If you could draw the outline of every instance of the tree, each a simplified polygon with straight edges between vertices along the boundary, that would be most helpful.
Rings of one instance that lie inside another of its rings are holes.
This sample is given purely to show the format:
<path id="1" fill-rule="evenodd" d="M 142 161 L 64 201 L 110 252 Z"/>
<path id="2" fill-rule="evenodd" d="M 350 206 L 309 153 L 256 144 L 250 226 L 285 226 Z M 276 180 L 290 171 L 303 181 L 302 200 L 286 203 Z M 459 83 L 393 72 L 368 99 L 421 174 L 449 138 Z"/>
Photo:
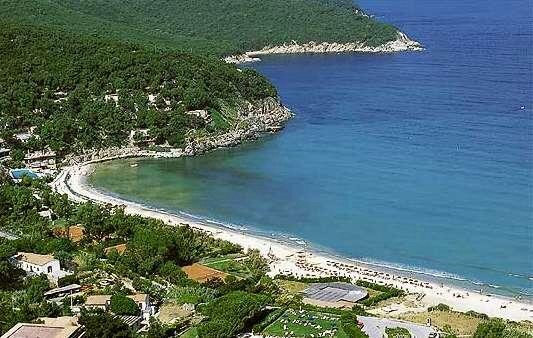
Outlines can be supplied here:
<path id="1" fill-rule="evenodd" d="M 140 315 L 140 310 L 136 303 L 130 298 L 122 294 L 116 294 L 111 297 L 110 310 L 114 313 L 118 315 Z"/>
<path id="2" fill-rule="evenodd" d="M 111 315 L 100 310 L 96 310 L 92 311 L 82 310 L 81 315 L 79 320 L 79 324 L 84 325 L 86 330 L 84 337 L 89 338 L 132 338 L 133 334 L 127 325 L 119 319 L 114 317 Z"/>
<path id="3" fill-rule="evenodd" d="M 171 261 L 167 261 L 160 267 L 159 272 L 162 277 L 166 279 L 170 282 L 174 284 L 182 285 L 189 284 L 187 275 L 181 270 L 181 268 Z"/>
<path id="4" fill-rule="evenodd" d="M 257 249 L 252 249 L 248 251 L 248 256 L 244 263 L 254 276 L 260 276 L 268 272 L 269 268 L 268 262 L 266 260 Z"/>
<path id="5" fill-rule="evenodd" d="M 172 329 L 166 325 L 162 324 L 157 318 L 151 316 L 150 321 L 149 329 L 146 333 L 146 338 L 159 338 L 174 337 L 174 331 L 176 331 Z"/>
<path id="6" fill-rule="evenodd" d="M 0 261 L 0 290 L 13 289 L 19 288 L 25 275 L 25 271 L 21 269 L 4 260 L 5 261 Z"/>
<path id="7" fill-rule="evenodd" d="M 476 338 L 499 338 L 503 337 L 503 335 L 506 325 L 504 321 L 500 319 L 494 319 L 488 321 L 482 322 L 479 324 L 473 337 Z"/>
<path id="8" fill-rule="evenodd" d="M 112 227 L 107 221 L 109 217 L 109 211 L 98 205 L 89 202 L 78 206 L 74 217 L 76 221 L 84 226 L 88 237 L 93 239 L 100 240 L 112 233 L 114 229 Z"/>
<path id="9" fill-rule="evenodd" d="M 346 313 L 341 316 L 340 323 L 343 330 L 349 338 L 368 338 L 368 335 L 365 333 L 358 327 L 357 322 L 357 318 L 355 314 L 351 313 Z"/>

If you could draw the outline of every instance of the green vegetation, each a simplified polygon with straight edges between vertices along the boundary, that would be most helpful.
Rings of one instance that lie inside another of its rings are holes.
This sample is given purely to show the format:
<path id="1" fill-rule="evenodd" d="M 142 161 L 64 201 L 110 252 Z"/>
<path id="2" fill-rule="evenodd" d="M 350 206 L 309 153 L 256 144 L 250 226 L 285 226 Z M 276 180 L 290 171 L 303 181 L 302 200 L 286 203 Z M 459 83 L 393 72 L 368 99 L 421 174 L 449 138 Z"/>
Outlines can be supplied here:
<path id="1" fill-rule="evenodd" d="M 265 265 L 253 251 L 246 259 L 251 270 L 256 272 L 248 279 L 214 282 L 206 287 L 186 278 L 179 266 L 218 255 L 243 254 L 241 248 L 185 226 L 179 227 L 168 226 L 159 221 L 125 214 L 123 209 L 96 205 L 91 203 L 73 204 L 67 201 L 63 204 L 63 197 L 51 192 L 49 187 L 39 180 L 31 180 L 15 184 L 0 175 L 0 228 L 18 234 L 21 238 L 9 241 L 0 238 L 0 311 L 3 315 L 0 324 L 0 333 L 3 333 L 18 322 L 30 322 L 39 317 L 55 317 L 61 315 L 70 315 L 70 299 L 66 299 L 63 308 L 43 300 L 43 293 L 52 287 L 44 277 L 23 278 L 26 274 L 9 263 L 8 259 L 18 251 L 52 254 L 74 270 L 75 274 L 61 280 L 61 285 L 77 281 L 81 284 L 97 285 L 102 276 L 107 276 L 111 273 L 131 280 L 136 292 L 147 292 L 156 302 L 164 299 L 196 304 L 203 303 L 202 310 L 208 317 L 200 326 L 204 334 L 214 328 L 223 334 L 241 330 L 248 319 L 253 319 L 257 313 L 270 298 L 269 294 L 277 290 L 274 285 L 262 272 Z M 123 315 L 134 315 L 139 313 L 138 306 L 126 295 L 133 292 L 116 279 L 112 285 L 99 288 L 98 294 L 111 294 L 110 312 Z M 66 238 L 56 237 L 52 231 L 55 226 L 54 222 L 38 215 L 37 211 L 46 205 L 51 206 L 52 212 L 62 212 L 62 224 L 82 224 L 85 229 L 85 238 L 75 244 Z M 91 312 L 84 315 L 90 332 L 89 336 L 107 337 L 108 332 L 122 329 L 115 320 L 99 328 L 95 323 L 106 318 L 105 314 Z M 121 256 L 115 251 L 107 255 L 102 252 L 104 248 L 118 243 L 126 243 L 127 249 Z M 162 327 L 157 332 L 173 332 L 168 327 Z M 73 304 L 83 303 L 83 298 L 75 297 Z"/>
<path id="2" fill-rule="evenodd" d="M 288 309 L 275 321 L 267 327 L 262 333 L 269 336 L 287 337 L 285 336 L 301 337 L 318 336 L 325 333 L 331 337 L 340 337 L 344 336 L 344 332 L 339 332 L 339 316 L 331 314 L 305 310 Z"/>
<path id="3" fill-rule="evenodd" d="M 509 337 L 532 338 L 531 334 L 533 327 L 531 323 L 526 321 L 518 323 L 510 321 L 505 321 L 497 319 L 491 319 L 485 314 L 481 314 L 473 311 L 463 312 L 454 311 L 444 304 L 439 304 L 430 308 L 427 312 L 411 313 L 402 315 L 401 319 L 419 323 L 424 325 L 429 317 L 433 325 L 438 328 L 450 338 L 462 336 L 474 337 L 490 337 L 491 333 L 493 337 Z"/>
<path id="4" fill-rule="evenodd" d="M 258 250 L 250 250 L 246 256 L 237 256 L 238 260 L 232 255 L 225 255 L 218 258 L 210 259 L 203 262 L 204 265 L 240 278 L 247 278 L 264 274 L 268 270 L 268 265 Z"/>
<path id="5" fill-rule="evenodd" d="M 102 0 L 87 1 L 69 0 L 40 1 L 36 0 L 4 0 L 0 9 L 0 18 L 7 21 L 16 18 L 22 22 L 69 30 L 88 35 L 111 37 L 118 40 L 130 41 L 157 48 L 175 49 L 188 52 L 196 52 L 220 55 L 258 49 L 268 45 L 277 45 L 293 41 L 304 42 L 312 41 L 327 42 L 365 42 L 372 47 L 396 38 L 396 29 L 389 25 L 380 23 L 365 15 L 349 1 L 317 0 L 294 0 L 290 1 L 278 0 L 222 0 L 218 1 L 200 0 L 164 1 L 132 0 L 111 2 Z"/>
<path id="6" fill-rule="evenodd" d="M 167 298 L 172 300 L 179 304 L 194 304 L 207 303 L 214 300 L 218 294 L 214 289 L 198 286 L 191 286 L 189 287 L 175 287 L 171 289 L 168 293 Z"/>
<path id="7" fill-rule="evenodd" d="M 140 310 L 135 302 L 131 299 L 122 294 L 116 294 L 111 296 L 110 308 L 111 312 L 117 315 L 126 315 L 131 316 L 140 314 Z"/>
<path id="8" fill-rule="evenodd" d="M 235 126 L 242 108 L 268 97 L 277 97 L 276 90 L 267 80 L 251 69 L 238 69 L 219 60 L 220 56 L 294 41 L 362 42 L 374 46 L 396 39 L 397 32 L 394 27 L 380 23 L 365 15 L 347 0 L 268 0 L 224 0 L 220 1 L 200 0 L 164 1 L 132 0 L 123 1 L 35 0 L 5 0 L 0 3 L 0 137 L 11 151 L 11 166 L 20 166 L 26 152 L 51 149 L 61 157 L 69 153 L 78 153 L 86 150 L 126 145 L 130 142 L 147 147 L 164 144 L 182 148 L 191 138 L 225 132 Z M 32 127 L 36 127 L 28 141 L 22 142 L 15 137 L 17 132 L 25 132 Z M 187 112 L 194 110 L 206 110 L 206 119 Z"/>
<path id="9" fill-rule="evenodd" d="M 492 320 L 485 321 L 479 324 L 473 336 L 473 338 L 531 338 L 533 337 L 530 333 L 521 332 L 516 329 L 512 328 L 508 323 L 503 320 L 499 319 L 490 319 Z"/>
<path id="10" fill-rule="evenodd" d="M 407 329 L 399 327 L 395 327 L 397 328 L 386 328 L 385 330 L 385 334 L 386 332 L 388 338 L 410 338 L 411 336 L 410 332 Z"/>
<path id="11" fill-rule="evenodd" d="M 83 311 L 79 320 L 80 324 L 85 326 L 86 331 L 83 337 L 92 338 L 119 338 L 117 337 L 125 338 L 134 337 L 133 333 L 125 323 L 109 314 L 102 311 L 101 309 L 97 311 Z"/>
<path id="12" fill-rule="evenodd" d="M 261 310 L 268 300 L 266 296 L 239 291 L 235 291 L 227 294 L 201 307 L 200 311 L 204 314 L 208 316 L 210 320 L 201 324 L 198 328 L 199 337 L 232 337 L 243 329 L 247 321 L 254 318 Z"/>
<path id="13" fill-rule="evenodd" d="M 399 289 L 392 287 L 373 283 L 361 280 L 356 281 L 356 285 L 364 287 L 372 290 L 379 291 L 379 293 L 375 294 L 364 300 L 360 301 L 360 303 L 366 306 L 371 306 L 375 305 L 380 302 L 391 298 L 405 296 L 405 292 Z"/>
<path id="14" fill-rule="evenodd" d="M 346 334 L 349 338 L 368 338 L 368 335 L 362 331 L 360 327 L 357 324 L 357 319 L 356 315 L 352 313 L 353 314 L 346 314 L 342 315 L 340 321 L 342 329 Z"/>
<path id="15" fill-rule="evenodd" d="M 217 132 L 217 125 L 186 112 L 190 110 L 201 109 L 213 112 L 230 107 L 236 107 L 244 101 L 254 102 L 264 98 L 277 96 L 275 89 L 262 77 L 250 69 L 240 71 L 235 67 L 214 59 L 173 52 L 156 52 L 140 46 L 89 37 L 83 37 L 49 29 L 3 23 L 0 26 L 0 61 L 3 66 L 0 71 L 0 135 L 14 151 L 41 150 L 47 146 L 60 154 L 81 151 L 85 149 L 125 145 L 132 130 L 148 129 L 150 138 L 159 144 L 166 142 L 173 146 L 183 146 L 188 132 L 202 130 L 208 133 Z M 35 135 L 27 142 L 23 144 L 13 136 L 16 132 L 25 130 L 36 125 Z M 149 102 L 149 95 L 155 96 L 154 102 Z M 116 95 L 116 103 L 111 95 Z"/>

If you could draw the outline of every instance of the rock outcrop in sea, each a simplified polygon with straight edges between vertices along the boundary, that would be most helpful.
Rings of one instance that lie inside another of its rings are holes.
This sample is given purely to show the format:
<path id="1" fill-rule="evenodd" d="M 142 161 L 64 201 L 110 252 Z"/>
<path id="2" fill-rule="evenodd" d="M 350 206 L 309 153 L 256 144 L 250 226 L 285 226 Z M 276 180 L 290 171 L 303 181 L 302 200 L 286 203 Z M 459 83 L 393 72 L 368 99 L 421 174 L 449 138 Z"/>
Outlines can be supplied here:
<path id="1" fill-rule="evenodd" d="M 372 53 L 392 53 L 406 51 L 420 51 L 424 49 L 421 44 L 411 39 L 405 33 L 398 32 L 396 40 L 390 41 L 384 44 L 374 47 L 368 46 L 363 42 L 343 43 L 315 42 L 299 43 L 295 41 L 289 44 L 285 44 L 278 46 L 267 46 L 260 50 L 256 51 L 247 52 L 243 54 L 225 57 L 224 61 L 228 63 L 243 63 L 260 61 L 259 55 L 278 54 L 292 54 L 315 53 L 342 53 L 349 52 Z"/>

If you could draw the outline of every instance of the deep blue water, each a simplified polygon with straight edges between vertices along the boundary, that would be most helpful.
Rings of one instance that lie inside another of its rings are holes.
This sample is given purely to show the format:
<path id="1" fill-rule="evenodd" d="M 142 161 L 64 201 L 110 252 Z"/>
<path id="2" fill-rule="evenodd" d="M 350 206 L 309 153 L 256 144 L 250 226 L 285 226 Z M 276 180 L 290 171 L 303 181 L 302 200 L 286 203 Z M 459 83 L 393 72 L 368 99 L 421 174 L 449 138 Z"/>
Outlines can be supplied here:
<path id="1" fill-rule="evenodd" d="M 266 57 L 253 67 L 267 76 L 277 86 L 284 103 L 298 114 L 282 133 L 243 147 L 189 159 L 144 161 L 128 176 L 128 165 L 117 163 L 104 165 L 92 180 L 95 184 L 119 194 L 168 208 L 177 209 L 270 233 L 290 234 L 347 256 L 441 272 L 474 281 L 478 281 L 533 295 L 533 234 L 533 131 L 532 2 L 528 0 L 492 1 L 471 0 L 425 1 L 364 0 L 359 3 L 378 18 L 395 24 L 426 47 L 425 52 L 390 55 L 312 55 Z M 113 175 L 113 180 L 101 179 L 120 170 L 121 176 Z"/>

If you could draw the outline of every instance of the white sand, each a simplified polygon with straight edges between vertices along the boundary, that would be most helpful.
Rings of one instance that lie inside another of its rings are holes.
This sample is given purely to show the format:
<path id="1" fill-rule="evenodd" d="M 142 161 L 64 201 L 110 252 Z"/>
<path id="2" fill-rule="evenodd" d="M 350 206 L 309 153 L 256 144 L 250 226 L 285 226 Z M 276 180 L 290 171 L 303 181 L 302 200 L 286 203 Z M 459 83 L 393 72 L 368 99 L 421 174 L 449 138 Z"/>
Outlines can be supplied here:
<path id="1" fill-rule="evenodd" d="M 271 275 L 282 274 L 289 274 L 308 277 L 315 276 L 348 276 L 354 279 L 361 279 L 382 284 L 390 284 L 412 293 L 420 294 L 420 304 L 425 307 L 443 303 L 458 311 L 467 311 L 471 310 L 493 316 L 517 321 L 526 320 L 533 320 L 533 305 L 524 301 L 519 301 L 508 298 L 492 295 L 486 295 L 449 286 L 421 280 L 394 275 L 387 269 L 388 273 L 367 265 L 358 263 L 345 259 L 307 250 L 303 247 L 287 244 L 272 238 L 262 237 L 183 218 L 178 215 L 156 210 L 134 203 L 116 198 L 102 193 L 85 184 L 85 178 L 92 168 L 90 164 L 65 167 L 52 183 L 52 187 L 60 193 L 66 194 L 74 201 L 91 201 L 125 206 L 125 212 L 158 219 L 173 225 L 186 223 L 195 228 L 211 233 L 214 237 L 226 240 L 240 245 L 245 249 L 251 248 L 260 250 L 262 254 L 271 258 Z M 389 315 L 396 315 L 393 311 Z"/>

